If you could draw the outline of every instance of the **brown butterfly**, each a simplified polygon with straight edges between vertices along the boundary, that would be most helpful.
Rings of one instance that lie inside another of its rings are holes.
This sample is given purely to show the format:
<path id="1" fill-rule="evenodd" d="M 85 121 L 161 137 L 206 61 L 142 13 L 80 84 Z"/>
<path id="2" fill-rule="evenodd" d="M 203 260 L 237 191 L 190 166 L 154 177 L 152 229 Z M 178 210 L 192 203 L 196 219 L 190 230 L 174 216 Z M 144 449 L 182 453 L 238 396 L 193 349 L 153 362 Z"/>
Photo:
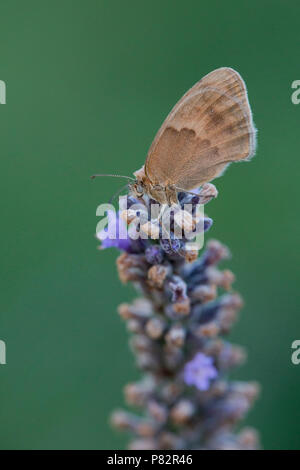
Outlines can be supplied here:
<path id="1" fill-rule="evenodd" d="M 224 67 L 211 72 L 194 85 L 178 102 L 167 117 L 158 132 L 148 152 L 145 164 L 142 168 L 134 173 L 136 179 L 125 177 L 134 181 L 130 186 L 133 192 L 138 198 L 146 194 L 162 204 L 177 204 L 177 192 L 182 191 L 188 192 L 221 175 L 231 162 L 250 159 L 254 155 L 256 146 L 256 130 L 254 126 L 245 83 L 239 74 L 233 69 Z"/>

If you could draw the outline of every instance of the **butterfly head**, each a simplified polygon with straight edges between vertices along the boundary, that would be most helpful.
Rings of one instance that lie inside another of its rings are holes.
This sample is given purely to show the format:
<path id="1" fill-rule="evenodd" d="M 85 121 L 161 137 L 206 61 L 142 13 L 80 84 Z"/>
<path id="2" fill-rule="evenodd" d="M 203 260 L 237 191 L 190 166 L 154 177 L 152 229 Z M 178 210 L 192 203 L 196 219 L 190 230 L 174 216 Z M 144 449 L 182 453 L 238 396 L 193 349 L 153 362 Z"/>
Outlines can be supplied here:
<path id="1" fill-rule="evenodd" d="M 131 190 L 135 197 L 140 198 L 145 194 L 145 190 L 144 185 L 142 181 L 137 180 L 133 183 L 130 183 L 129 186 Z"/>
<path id="2" fill-rule="evenodd" d="M 150 193 L 149 192 L 149 182 L 145 172 L 144 165 L 143 167 L 133 173 L 135 178 L 135 182 L 131 184 L 130 183 L 130 188 L 132 191 L 135 197 L 140 198 L 144 196 L 144 194 Z"/>

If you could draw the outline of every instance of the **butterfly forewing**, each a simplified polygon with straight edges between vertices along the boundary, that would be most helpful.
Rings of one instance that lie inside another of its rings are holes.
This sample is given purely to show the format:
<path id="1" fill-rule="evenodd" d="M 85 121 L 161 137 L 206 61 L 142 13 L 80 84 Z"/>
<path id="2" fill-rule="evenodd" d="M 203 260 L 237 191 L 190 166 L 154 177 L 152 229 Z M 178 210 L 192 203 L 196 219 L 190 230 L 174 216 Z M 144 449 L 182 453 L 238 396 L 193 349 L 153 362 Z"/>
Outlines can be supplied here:
<path id="1" fill-rule="evenodd" d="M 230 162 L 247 159 L 253 155 L 255 150 L 255 131 L 245 85 L 238 73 L 229 68 L 221 68 L 209 74 L 197 83 L 181 99 L 175 106 L 163 124 L 150 148 L 147 158 L 145 167 L 146 173 L 152 183 L 164 186 L 171 184 L 187 190 L 192 189 L 218 176 Z"/>

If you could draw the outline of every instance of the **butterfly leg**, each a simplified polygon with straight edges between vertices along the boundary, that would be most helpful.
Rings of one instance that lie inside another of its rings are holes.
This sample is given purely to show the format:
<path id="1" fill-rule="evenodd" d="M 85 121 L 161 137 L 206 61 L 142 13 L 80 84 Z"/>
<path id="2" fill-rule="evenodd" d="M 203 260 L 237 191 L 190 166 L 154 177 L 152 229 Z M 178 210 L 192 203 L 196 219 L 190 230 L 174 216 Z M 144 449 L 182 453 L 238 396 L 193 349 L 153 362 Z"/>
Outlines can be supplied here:
<path id="1" fill-rule="evenodd" d="M 168 205 L 171 206 L 174 204 L 176 205 L 178 204 L 177 191 L 174 185 L 167 185 L 165 189 L 166 198 L 168 202 Z"/>

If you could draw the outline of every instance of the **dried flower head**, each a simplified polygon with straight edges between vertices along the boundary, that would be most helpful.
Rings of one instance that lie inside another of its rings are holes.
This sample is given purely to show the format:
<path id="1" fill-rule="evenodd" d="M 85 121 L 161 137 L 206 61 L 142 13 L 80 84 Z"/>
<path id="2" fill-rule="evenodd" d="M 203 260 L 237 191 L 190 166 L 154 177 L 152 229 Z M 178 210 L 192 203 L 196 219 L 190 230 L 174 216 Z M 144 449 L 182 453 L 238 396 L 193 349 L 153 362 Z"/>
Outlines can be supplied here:
<path id="1" fill-rule="evenodd" d="M 125 397 L 128 404 L 141 409 L 142 416 L 118 410 L 113 414 L 112 423 L 118 429 L 127 431 L 133 436 L 128 448 L 137 450 L 144 449 L 253 449 L 259 447 L 257 433 L 248 428 L 236 434 L 235 426 L 247 413 L 258 393 L 257 383 L 229 382 L 228 371 L 245 361 L 245 352 L 241 347 L 233 345 L 222 337 L 231 330 L 243 303 L 241 297 L 232 291 L 231 286 L 235 279 L 232 271 L 219 269 L 218 264 L 231 256 L 228 248 L 216 240 L 209 240 L 199 257 L 200 246 L 191 246 L 190 234 L 192 229 L 198 234 L 208 231 L 213 222 L 198 207 L 199 203 L 206 204 L 218 194 L 214 185 L 207 183 L 194 195 L 182 192 L 178 194 L 179 203 L 170 215 L 169 229 L 166 233 L 164 216 L 158 216 L 163 207 L 151 207 L 155 202 L 145 195 L 138 200 L 131 195 L 121 200 L 121 214 L 108 213 L 109 227 L 97 235 L 101 242 L 101 248 L 116 247 L 123 252 L 116 261 L 121 282 L 132 282 L 140 295 L 132 304 L 124 303 L 119 306 L 119 312 L 131 334 L 130 347 L 143 374 L 141 382 L 127 384 L 125 388 Z M 117 236 L 112 241 L 106 236 L 112 233 Z M 189 212 L 185 207 L 189 203 Z"/>

